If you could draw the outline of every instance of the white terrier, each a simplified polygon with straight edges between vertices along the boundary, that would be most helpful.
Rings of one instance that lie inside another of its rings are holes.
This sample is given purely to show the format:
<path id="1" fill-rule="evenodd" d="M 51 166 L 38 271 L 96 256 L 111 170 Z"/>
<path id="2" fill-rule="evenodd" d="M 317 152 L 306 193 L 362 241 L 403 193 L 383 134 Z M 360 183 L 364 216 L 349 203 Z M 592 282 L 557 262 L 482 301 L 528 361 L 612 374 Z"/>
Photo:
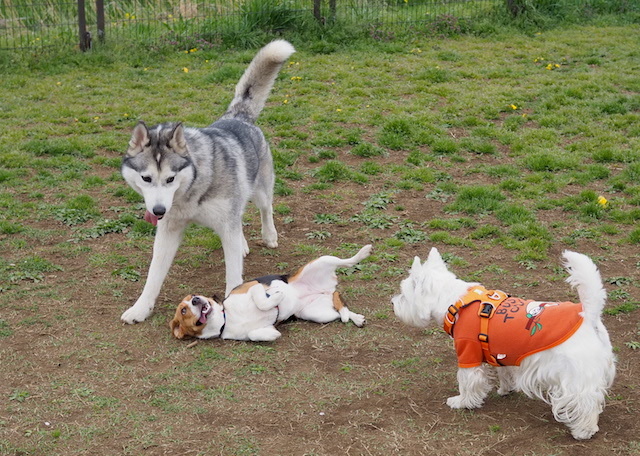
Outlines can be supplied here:
<path id="1" fill-rule="evenodd" d="M 505 395 L 518 389 L 530 397 L 536 397 L 551 405 L 555 419 L 567 425 L 575 439 L 590 439 L 598 430 L 598 418 L 605 405 L 605 396 L 615 377 L 615 361 L 608 333 L 601 320 L 606 295 L 598 269 L 587 256 L 569 251 L 563 253 L 566 268 L 570 275 L 565 281 L 577 289 L 581 304 L 527 301 L 509 297 L 504 292 L 484 289 L 480 284 L 464 282 L 448 270 L 437 249 L 433 248 L 424 264 L 415 256 L 409 277 L 401 282 L 401 293 L 392 299 L 395 315 L 406 324 L 424 328 L 432 320 L 443 324 L 446 331 L 453 337 L 459 364 L 457 376 L 460 395 L 447 399 L 447 405 L 455 409 L 481 407 L 492 386 L 493 373 L 497 372 L 499 383 L 498 394 Z"/>

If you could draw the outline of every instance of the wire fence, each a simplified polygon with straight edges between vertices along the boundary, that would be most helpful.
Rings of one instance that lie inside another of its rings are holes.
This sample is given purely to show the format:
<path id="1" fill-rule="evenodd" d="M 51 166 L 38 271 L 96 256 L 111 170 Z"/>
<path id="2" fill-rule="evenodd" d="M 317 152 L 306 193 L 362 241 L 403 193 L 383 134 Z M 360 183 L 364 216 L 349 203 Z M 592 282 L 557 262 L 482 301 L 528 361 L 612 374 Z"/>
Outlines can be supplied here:
<path id="1" fill-rule="evenodd" d="M 517 14 L 519 6 L 533 3 L 555 5 L 558 0 L 206 0 L 85 0 L 5 0 L 0 0 L 0 49 L 16 50 L 49 47 L 90 47 L 96 39 L 123 42 L 131 41 L 177 45 L 186 47 L 210 44 L 229 36 L 243 37 L 257 30 L 276 32 L 334 23 L 346 26 L 376 27 L 399 26 L 432 22 L 440 18 L 466 18 L 489 17 L 506 13 Z M 604 4 L 616 11 L 624 12 L 640 0 L 563 0 L 571 2 L 581 11 L 591 6 Z"/>

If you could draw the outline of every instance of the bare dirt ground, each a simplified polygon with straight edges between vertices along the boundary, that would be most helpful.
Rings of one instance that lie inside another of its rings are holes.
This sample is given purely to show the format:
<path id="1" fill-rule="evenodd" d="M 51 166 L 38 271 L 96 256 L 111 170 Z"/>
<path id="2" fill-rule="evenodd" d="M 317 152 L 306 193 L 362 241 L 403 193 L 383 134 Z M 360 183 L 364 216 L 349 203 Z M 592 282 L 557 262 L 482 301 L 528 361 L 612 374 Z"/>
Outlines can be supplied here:
<path id="1" fill-rule="evenodd" d="M 351 253 L 366 243 L 374 244 L 374 255 L 386 252 L 398 255 L 392 260 L 375 257 L 371 263 L 381 266 L 341 276 L 341 289 L 351 309 L 366 315 L 369 324 L 363 329 L 337 322 L 325 325 L 295 321 L 280 325 L 283 337 L 270 345 L 214 340 L 193 345 L 173 338 L 167 325 L 179 300 L 188 293 L 222 293 L 224 272 L 222 250 L 205 251 L 199 246 L 183 244 L 151 319 L 135 326 L 124 326 L 118 318 L 140 293 L 151 251 L 151 238 L 132 242 L 122 233 L 80 242 L 69 249 L 55 248 L 70 234 L 46 219 L 39 224 L 54 230 L 48 239 L 35 243 L 33 254 L 45 253 L 62 271 L 48 274 L 41 283 L 23 283 L 2 317 L 14 331 L 10 337 L 1 338 L 3 371 L 0 375 L 3 402 L 0 423 L 2 454 L 21 455 L 213 455 L 217 454 L 302 455 L 577 455 L 640 455 L 638 353 L 625 343 L 638 340 L 638 312 L 604 317 L 618 355 L 618 374 L 600 421 L 600 432 L 590 441 L 578 442 L 554 419 L 547 405 L 515 393 L 503 399 L 492 393 L 483 408 L 473 411 L 451 411 L 444 401 L 456 392 L 456 362 L 450 339 L 435 325 L 427 331 L 406 327 L 395 319 L 389 302 L 405 273 L 388 271 L 407 269 L 414 255 L 425 256 L 432 245 L 466 260 L 468 266 L 452 267 L 462 278 L 483 269 L 479 279 L 487 285 L 529 298 L 572 299 L 576 296 L 558 276 L 559 255 L 566 246 L 556 238 L 547 260 L 531 270 L 513 260 L 515 253 L 496 244 L 479 243 L 473 248 L 424 241 L 391 249 L 383 241 L 392 235 L 388 230 L 367 229 L 348 221 L 374 193 L 386 189 L 383 181 L 362 185 L 351 182 L 334 183 L 329 190 L 302 192 L 311 179 L 292 182 L 293 196 L 277 197 L 276 204 L 286 204 L 292 212 L 276 216 L 281 246 L 275 251 L 258 246 L 259 218 L 251 207 L 245 228 L 252 252 L 245 261 L 245 278 L 294 269 L 322 253 Z M 637 257 L 627 246 L 614 243 L 605 247 L 587 239 L 579 239 L 573 249 L 596 257 L 604 277 L 634 277 L 635 283 L 626 287 L 632 301 L 639 299 Z M 423 189 L 397 192 L 387 213 L 418 224 L 445 215 L 442 201 L 425 198 L 434 186 L 427 183 Z M 101 255 L 121 255 L 142 270 L 143 280 L 133 283 L 110 275 L 114 265 L 95 261 Z M 568 233 L 581 224 L 559 210 L 538 211 L 540 221 L 563 220 Z M 321 226 L 313 222 L 316 213 L 336 214 L 347 222 Z M 474 180 L 464 172 L 479 156 L 452 173 L 454 179 Z M 326 240 L 310 239 L 307 233 L 324 228 L 332 234 Z M 385 165 L 405 160 L 399 152 L 381 160 Z M 315 165 L 300 162 L 299 171 L 306 172 Z M 463 228 L 454 234 L 464 238 L 470 230 Z M 489 215 L 480 224 L 498 223 Z M 345 153 L 340 160 L 355 160 Z"/>

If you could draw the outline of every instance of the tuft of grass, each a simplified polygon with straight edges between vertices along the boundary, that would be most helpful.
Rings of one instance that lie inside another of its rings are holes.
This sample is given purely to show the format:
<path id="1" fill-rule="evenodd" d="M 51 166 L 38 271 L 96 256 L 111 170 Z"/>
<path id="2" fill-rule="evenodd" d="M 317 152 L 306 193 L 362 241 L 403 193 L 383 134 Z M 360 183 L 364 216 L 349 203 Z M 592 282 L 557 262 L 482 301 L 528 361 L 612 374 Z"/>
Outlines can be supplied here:
<path id="1" fill-rule="evenodd" d="M 353 170 L 351 168 L 340 161 L 336 160 L 330 160 L 322 166 L 314 171 L 314 175 L 319 181 L 324 183 L 342 181 L 353 181 L 359 183 L 365 183 L 369 180 L 364 175 Z"/>
<path id="2" fill-rule="evenodd" d="M 458 193 L 454 202 L 446 206 L 445 209 L 448 212 L 463 212 L 469 215 L 485 214 L 490 213 L 500 208 L 505 197 L 496 186 L 475 185 L 463 187 Z"/>
<path id="3" fill-rule="evenodd" d="M 364 142 L 357 145 L 351 149 L 351 154 L 364 158 L 368 158 L 385 155 L 386 153 L 385 149 L 382 148 L 370 143 Z"/>
<path id="4" fill-rule="evenodd" d="M 0 275 L 5 280 L 12 282 L 18 282 L 24 280 L 34 282 L 39 282 L 43 281 L 45 277 L 45 273 L 48 273 L 62 270 L 62 268 L 48 260 L 39 256 L 30 256 L 18 261 L 12 262 L 2 259 L 0 262 Z"/>

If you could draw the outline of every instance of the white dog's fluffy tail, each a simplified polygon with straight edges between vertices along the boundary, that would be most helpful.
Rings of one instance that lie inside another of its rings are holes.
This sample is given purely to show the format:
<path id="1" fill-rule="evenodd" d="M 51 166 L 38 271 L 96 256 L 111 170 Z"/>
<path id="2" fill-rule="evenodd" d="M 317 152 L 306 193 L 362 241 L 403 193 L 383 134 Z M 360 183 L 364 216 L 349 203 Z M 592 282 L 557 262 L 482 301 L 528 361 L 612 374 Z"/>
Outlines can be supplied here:
<path id="1" fill-rule="evenodd" d="M 228 108 L 223 118 L 239 118 L 254 123 L 262 110 L 282 65 L 295 51 L 294 47 L 288 42 L 284 40 L 275 40 L 263 47 L 253 59 L 236 86 L 235 95 Z"/>
<path id="2" fill-rule="evenodd" d="M 598 269 L 591 259 L 585 255 L 567 250 L 563 252 L 564 264 L 570 275 L 566 280 L 572 287 L 576 288 L 581 302 L 583 305 L 585 321 L 592 325 L 596 325 L 601 319 L 602 312 L 606 302 L 607 295 L 602 282 L 601 276 Z"/>

